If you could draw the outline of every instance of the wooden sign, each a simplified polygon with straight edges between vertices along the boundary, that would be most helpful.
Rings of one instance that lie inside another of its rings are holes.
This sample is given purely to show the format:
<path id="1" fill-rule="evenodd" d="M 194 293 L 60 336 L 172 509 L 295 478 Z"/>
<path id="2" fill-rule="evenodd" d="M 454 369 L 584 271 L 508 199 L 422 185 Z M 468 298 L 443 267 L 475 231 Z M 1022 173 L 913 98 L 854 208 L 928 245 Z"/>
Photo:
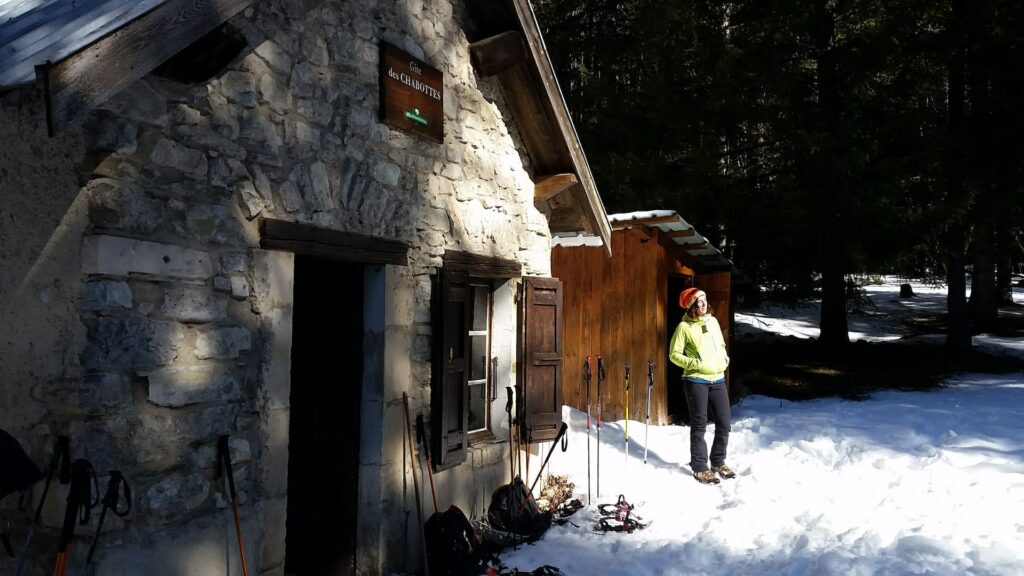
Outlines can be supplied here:
<path id="1" fill-rule="evenodd" d="M 443 79 L 441 71 L 428 65 L 420 60 L 390 44 L 382 41 L 380 57 L 380 105 L 381 121 L 392 127 L 419 135 L 438 143 L 443 143 Z"/>

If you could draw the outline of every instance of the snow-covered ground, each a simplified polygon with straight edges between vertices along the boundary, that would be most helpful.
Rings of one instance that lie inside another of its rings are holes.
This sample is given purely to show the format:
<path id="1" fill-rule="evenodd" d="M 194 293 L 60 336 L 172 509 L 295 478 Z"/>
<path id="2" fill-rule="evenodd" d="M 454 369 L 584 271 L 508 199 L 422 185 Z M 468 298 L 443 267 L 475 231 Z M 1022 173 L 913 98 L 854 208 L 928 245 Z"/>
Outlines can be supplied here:
<path id="1" fill-rule="evenodd" d="M 891 276 L 883 279 L 884 283 L 875 285 L 870 284 L 863 287 L 870 302 L 859 312 L 851 313 L 848 317 L 850 339 L 870 341 L 893 340 L 912 336 L 905 322 L 913 316 L 926 317 L 946 312 L 946 286 L 899 279 Z M 793 336 L 801 338 L 817 338 L 820 307 L 818 301 L 808 301 L 798 306 L 768 305 L 752 310 L 736 311 L 735 318 L 737 338 L 768 338 L 780 336 Z M 902 281 L 910 283 L 915 294 L 913 298 L 899 298 L 899 285 Z M 1015 287 L 1013 296 L 1016 303 L 1024 304 L 1024 288 Z"/>
<path id="2" fill-rule="evenodd" d="M 961 374 L 940 389 L 921 392 L 879 392 L 862 402 L 826 399 L 795 403 L 754 396 L 733 407 L 733 425 L 728 462 L 739 475 L 716 486 L 701 485 L 690 477 L 687 427 L 650 427 L 647 465 L 642 460 L 645 432 L 642 422 L 630 421 L 630 458 L 625 456 L 623 421 L 602 425 L 600 497 L 571 518 L 572 523 L 552 527 L 540 541 L 502 554 L 504 564 L 524 570 L 552 564 L 570 575 L 622 574 L 795 575 L 1024 575 L 1024 372 L 1007 375 Z M 568 475 L 585 497 L 587 490 L 586 415 L 566 407 L 570 448 L 565 454 L 556 449 L 549 464 L 552 473 Z M 597 503 L 613 503 L 621 493 L 650 526 L 633 534 L 595 532 Z M 746 314 L 760 326 L 782 334 L 812 335 L 817 315 L 781 307 Z M 905 302 L 897 299 L 898 285 L 890 284 L 869 289 L 882 314 L 910 307 L 944 309 L 944 291 L 915 284 L 919 298 Z M 897 323 L 873 322 L 864 326 L 864 336 L 877 340 L 905 335 L 889 332 Z M 1011 339 L 981 338 L 981 343 L 1024 358 L 1024 345 Z M 596 453 L 596 436 L 591 433 L 592 451 Z"/>

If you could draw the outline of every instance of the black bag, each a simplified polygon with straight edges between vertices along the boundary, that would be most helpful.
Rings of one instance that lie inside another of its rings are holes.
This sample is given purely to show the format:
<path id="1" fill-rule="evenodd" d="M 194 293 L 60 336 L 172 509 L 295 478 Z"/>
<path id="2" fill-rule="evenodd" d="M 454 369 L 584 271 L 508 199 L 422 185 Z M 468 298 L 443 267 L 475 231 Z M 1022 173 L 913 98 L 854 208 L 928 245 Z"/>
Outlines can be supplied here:
<path id="1" fill-rule="evenodd" d="M 427 561 L 431 575 L 449 575 L 454 576 L 463 574 L 472 566 L 471 557 L 477 546 L 477 540 L 471 524 L 461 509 L 453 505 L 444 512 L 434 513 L 425 524 L 425 538 L 427 550 Z"/>
<path id="2" fill-rule="evenodd" d="M 500 487 L 492 494 L 492 498 L 488 511 L 488 520 L 491 527 L 531 538 L 536 538 L 540 536 L 551 526 L 551 513 L 541 513 L 538 509 L 535 502 L 521 478 L 517 476 L 511 483 Z"/>
<path id="3" fill-rule="evenodd" d="M 14 437 L 0 429 L 0 499 L 11 493 L 27 489 L 42 478 L 43 474 L 27 455 Z"/>

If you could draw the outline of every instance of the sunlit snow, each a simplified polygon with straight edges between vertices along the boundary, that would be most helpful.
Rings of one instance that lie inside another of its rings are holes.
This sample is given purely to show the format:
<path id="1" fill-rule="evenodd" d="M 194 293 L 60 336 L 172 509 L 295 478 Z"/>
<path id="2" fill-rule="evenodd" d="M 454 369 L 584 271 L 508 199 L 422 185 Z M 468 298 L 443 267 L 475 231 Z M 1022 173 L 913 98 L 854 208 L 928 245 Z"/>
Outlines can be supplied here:
<path id="1" fill-rule="evenodd" d="M 633 534 L 595 532 L 596 505 L 577 512 L 566 525 L 552 527 L 539 542 L 504 552 L 503 563 L 524 570 L 552 564 L 570 575 L 618 574 L 825 575 L 921 574 L 1024 575 L 1024 372 L 1005 375 L 963 374 L 949 380 L 942 389 L 915 392 L 881 391 L 862 401 L 828 399 L 794 403 L 755 395 L 734 406 L 729 459 L 739 478 L 708 487 L 692 480 L 688 463 L 688 428 L 680 426 L 644 427 L 642 422 L 630 421 L 630 458 L 625 459 L 623 421 L 602 425 L 600 494 L 593 503 L 612 503 L 621 492 L 650 526 Z M 587 492 L 586 414 L 565 408 L 570 424 L 568 452 L 555 451 L 549 465 L 552 473 L 569 475 L 584 498 Z M 814 314 L 784 307 L 746 313 L 762 327 L 780 334 L 811 334 Z M 898 298 L 898 285 L 891 283 L 869 290 L 882 313 L 892 314 L 905 307 Z M 915 306 L 944 308 L 944 290 L 915 284 Z M 1013 354 L 1024 354 L 1021 343 L 1012 339 L 976 336 L 975 343 Z M 865 326 L 864 334 L 876 340 L 903 335 L 884 332 L 890 324 L 880 322 L 881 329 Z M 641 461 L 647 433 L 648 463 Z M 591 431 L 591 451 L 596 454 L 596 433 Z"/>

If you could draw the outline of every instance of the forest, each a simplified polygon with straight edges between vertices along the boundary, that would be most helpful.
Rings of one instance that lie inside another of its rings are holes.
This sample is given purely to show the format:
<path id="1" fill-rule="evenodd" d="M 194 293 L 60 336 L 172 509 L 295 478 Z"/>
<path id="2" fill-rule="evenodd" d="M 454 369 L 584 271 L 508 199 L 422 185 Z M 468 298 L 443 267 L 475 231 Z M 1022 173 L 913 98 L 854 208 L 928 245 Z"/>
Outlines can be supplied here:
<path id="1" fill-rule="evenodd" d="M 937 280 L 949 285 L 947 343 L 955 353 L 970 349 L 971 334 L 994 328 L 1000 306 L 1012 302 L 1013 273 L 1023 264 L 1024 129 L 1024 79 L 1018 69 L 1024 55 L 1024 3 L 1007 0 L 809 0 L 668 1 L 660 0 L 534 0 L 535 9 L 566 100 L 609 213 L 655 209 L 677 210 L 727 255 L 755 286 L 777 294 L 821 297 L 821 344 L 840 347 L 848 342 L 847 307 L 857 275 L 882 273 Z"/>

